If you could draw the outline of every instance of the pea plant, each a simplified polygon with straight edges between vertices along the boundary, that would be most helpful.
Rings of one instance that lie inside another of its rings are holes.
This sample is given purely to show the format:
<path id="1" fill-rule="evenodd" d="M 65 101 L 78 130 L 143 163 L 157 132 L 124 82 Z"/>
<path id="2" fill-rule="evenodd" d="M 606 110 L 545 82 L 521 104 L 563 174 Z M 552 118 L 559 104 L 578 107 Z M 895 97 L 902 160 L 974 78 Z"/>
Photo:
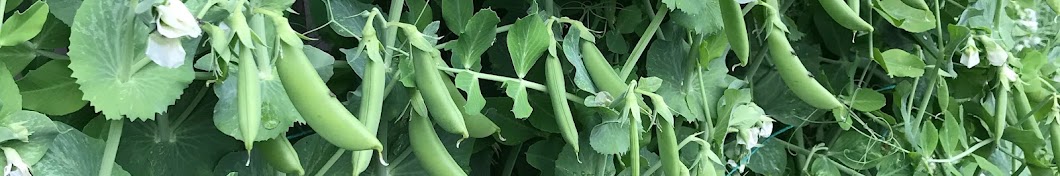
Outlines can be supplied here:
<path id="1" fill-rule="evenodd" d="M 406 0 L 0 0 L 0 150 L 4 176 L 55 175 L 670 175 L 1021 175 L 1048 176 L 1060 174 L 1060 43 L 1060 0 Z"/>

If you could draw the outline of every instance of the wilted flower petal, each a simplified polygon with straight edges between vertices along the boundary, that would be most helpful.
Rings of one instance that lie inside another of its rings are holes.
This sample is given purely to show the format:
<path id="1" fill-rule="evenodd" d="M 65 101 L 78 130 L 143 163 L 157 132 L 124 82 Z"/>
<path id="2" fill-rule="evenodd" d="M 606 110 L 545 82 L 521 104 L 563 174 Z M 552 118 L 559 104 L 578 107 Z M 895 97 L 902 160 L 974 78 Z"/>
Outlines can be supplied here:
<path id="1" fill-rule="evenodd" d="M 1016 81 L 1017 78 L 1018 80 L 1018 75 L 1008 66 L 1006 65 L 1001 67 L 1002 75 L 1009 81 Z"/>
<path id="2" fill-rule="evenodd" d="M 158 33 L 159 33 L 168 38 L 177 38 L 186 36 L 195 38 L 200 36 L 202 32 L 195 17 L 190 12 L 181 0 L 167 0 L 164 4 L 155 7 L 158 12 L 157 27 Z"/>
<path id="3" fill-rule="evenodd" d="M 960 63 L 964 65 L 968 68 L 972 68 L 980 63 L 979 49 L 976 47 L 976 43 L 970 37 L 967 42 L 967 45 L 961 57 Z"/>
<path id="4" fill-rule="evenodd" d="M 155 63 L 166 68 L 175 68 L 181 66 L 184 62 L 186 54 L 184 48 L 182 47 L 180 39 L 176 38 L 168 38 L 163 36 L 158 33 L 152 33 L 148 39 L 148 43 L 146 51 L 147 56 Z"/>

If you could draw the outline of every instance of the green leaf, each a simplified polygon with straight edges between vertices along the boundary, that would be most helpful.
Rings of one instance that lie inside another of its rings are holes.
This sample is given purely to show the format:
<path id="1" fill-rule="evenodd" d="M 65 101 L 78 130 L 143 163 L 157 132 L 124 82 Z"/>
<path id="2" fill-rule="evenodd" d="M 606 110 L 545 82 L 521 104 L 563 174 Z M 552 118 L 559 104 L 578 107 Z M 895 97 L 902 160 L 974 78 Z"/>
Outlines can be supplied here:
<path id="1" fill-rule="evenodd" d="M 987 159 L 977 155 L 973 154 L 972 156 L 976 161 L 980 168 L 987 171 L 992 175 L 1005 175 L 1005 172 L 1004 172 L 995 165 L 993 164 L 988 160 Z"/>
<path id="2" fill-rule="evenodd" d="M 49 0 L 44 2 L 49 4 L 50 10 L 49 8 L 50 13 L 67 25 L 73 24 L 74 19 L 76 11 L 80 7 L 83 2 L 82 0 Z"/>
<path id="3" fill-rule="evenodd" d="M 885 106 L 886 102 L 884 95 L 872 89 L 863 88 L 859 88 L 855 90 L 854 95 L 850 98 L 851 103 L 851 107 L 857 110 L 866 112 L 878 110 Z"/>
<path id="4" fill-rule="evenodd" d="M 483 9 L 476 13 L 467 24 L 466 28 L 460 28 L 463 30 L 460 34 L 460 38 L 455 42 L 456 46 L 452 46 L 454 57 L 459 58 L 453 60 L 455 66 L 464 69 L 469 69 L 478 70 L 475 65 L 480 65 L 481 55 L 493 45 L 497 35 L 495 31 L 500 20 L 495 12 L 489 9 Z M 443 7 L 450 1 L 467 1 L 465 0 L 450 0 L 443 3 Z M 450 26 L 451 31 L 454 27 Z M 449 21 L 448 17 L 446 20 Z"/>
<path id="5" fill-rule="evenodd" d="M 305 123 L 301 116 L 296 110 L 288 96 L 274 68 L 271 73 L 261 73 L 270 76 L 261 78 L 262 97 L 261 122 L 256 137 L 252 140 L 257 141 L 261 141 L 273 138 L 288 131 L 288 128 L 293 126 L 297 123 Z M 218 101 L 214 107 L 212 117 L 212 121 L 217 130 L 238 140 L 244 140 L 243 136 L 239 128 L 239 124 L 237 97 L 237 81 L 240 76 L 237 71 L 238 67 L 230 65 L 230 71 L 228 79 L 219 84 L 214 86 L 213 92 L 217 95 Z"/>
<path id="6" fill-rule="evenodd" d="M 409 8 L 408 14 L 404 15 L 405 20 L 416 26 L 417 28 L 422 29 L 426 28 L 426 26 L 434 20 L 433 11 L 433 7 L 427 4 L 427 0 L 407 0 L 406 3 Z"/>
<path id="7" fill-rule="evenodd" d="M 88 173 L 98 173 L 103 157 L 103 151 L 105 146 L 104 141 L 90 137 L 68 125 L 60 123 L 55 124 L 59 132 L 54 141 L 50 146 L 43 158 L 36 164 L 32 166 L 33 173 L 39 175 L 82 175 Z M 131 174 L 126 171 L 118 164 L 114 164 L 112 172 L 114 176 L 128 176 Z M 151 157 L 142 157 L 146 159 Z"/>
<path id="8" fill-rule="evenodd" d="M 700 5 L 688 5 L 680 11 L 671 12 L 671 17 L 676 24 L 698 34 L 705 35 L 713 34 L 723 29 L 724 25 L 720 15 L 720 6 L 717 1 L 685 0 L 675 0 L 678 1 L 690 1 Z M 696 8 L 694 9 L 688 9 L 690 8 Z M 667 37 L 671 37 L 668 34 Z"/>
<path id="9" fill-rule="evenodd" d="M 49 49 L 66 48 L 69 44 L 69 38 L 71 29 L 68 25 L 59 20 L 53 16 L 49 16 L 44 24 L 40 33 L 29 42 L 36 44 L 36 49 Z"/>
<path id="10" fill-rule="evenodd" d="M 295 1 L 296 0 L 263 0 L 261 1 L 255 1 L 258 3 L 254 3 L 257 8 L 258 8 L 275 12 L 282 12 L 290 7 Z"/>
<path id="11" fill-rule="evenodd" d="M 835 140 L 836 142 L 830 145 L 830 151 L 835 153 L 833 155 L 836 160 L 852 169 L 861 170 L 874 167 L 883 160 L 884 155 L 880 142 L 875 141 L 857 132 L 850 130 L 841 132 L 839 137 Z"/>
<path id="12" fill-rule="evenodd" d="M 747 162 L 747 168 L 757 173 L 765 175 L 786 175 L 786 174 L 790 158 L 784 146 L 778 142 L 766 141 L 768 142 L 763 142 L 762 147 L 758 148 L 757 152 L 754 153 Z"/>
<path id="13" fill-rule="evenodd" d="M 688 56 L 690 45 L 680 40 L 667 41 L 662 39 L 652 43 L 647 52 L 647 58 L 652 58 L 652 61 L 646 63 L 647 76 L 658 77 L 663 81 L 657 93 L 665 98 L 667 104 L 687 121 L 705 121 L 707 116 L 703 108 L 710 108 L 707 104 L 713 106 L 724 89 L 737 79 L 728 75 L 724 60 L 720 59 L 710 63 L 707 68 L 700 69 L 695 67 L 690 67 Z M 706 109 L 712 112 L 714 109 Z"/>
<path id="14" fill-rule="evenodd" d="M 694 0 L 662 0 L 662 3 L 666 4 L 666 7 L 672 10 L 680 10 L 687 13 L 692 14 L 699 14 L 706 9 L 711 8 L 709 4 L 712 3 L 704 3 L 704 1 Z M 715 0 L 714 7 L 715 9 L 718 6 Z"/>
<path id="15" fill-rule="evenodd" d="M 146 58 L 145 50 L 149 29 L 134 18 L 130 5 L 127 1 L 107 0 L 87 0 L 79 9 L 72 28 L 70 52 L 71 61 L 70 68 L 73 72 L 72 77 L 76 78 L 84 95 L 82 99 L 88 100 L 97 112 L 101 111 L 108 119 L 115 120 L 125 117 L 135 120 L 153 119 L 155 114 L 163 112 L 183 93 L 182 91 L 194 78 L 191 61 L 194 54 L 188 54 L 184 64 L 180 67 L 171 69 L 158 66 Z M 183 45 L 188 53 L 194 53 L 199 40 L 186 40 Z M 146 61 L 147 64 L 137 71 L 133 66 Z"/>
<path id="16" fill-rule="evenodd" d="M 651 20 L 644 20 L 646 19 L 641 8 L 643 8 L 639 4 L 635 4 L 618 9 L 617 15 L 617 19 L 619 19 L 623 22 L 619 23 L 615 23 L 615 29 L 618 33 L 623 34 L 627 34 L 635 32 L 637 29 L 641 28 Z"/>
<path id="17" fill-rule="evenodd" d="M 661 86 L 663 82 L 663 80 L 657 77 L 644 77 L 639 79 L 637 87 L 638 90 L 641 90 L 649 92 L 654 92 L 658 90 Z"/>
<path id="18" fill-rule="evenodd" d="M 748 129 L 752 127 L 757 123 L 761 121 L 765 115 L 763 110 L 759 107 L 752 103 L 747 104 L 741 104 L 737 105 L 732 109 L 731 118 L 728 124 L 728 128 L 742 129 Z"/>
<path id="19" fill-rule="evenodd" d="M 904 154 L 892 154 L 882 159 L 882 160 L 877 168 L 878 170 L 875 175 L 884 176 L 906 176 L 911 175 L 911 167 L 910 163 L 913 161 L 904 157 Z"/>
<path id="20" fill-rule="evenodd" d="M 13 46 L 29 40 L 36 36 L 41 30 L 49 13 L 49 5 L 42 1 L 37 1 L 25 11 L 13 14 L 5 20 L 2 26 L 0 26 L 0 46 Z"/>
<path id="21" fill-rule="evenodd" d="M 589 139 L 591 147 L 597 152 L 608 155 L 620 154 L 624 154 L 630 150 L 629 143 L 630 139 L 629 130 L 630 127 L 628 123 L 624 123 L 619 121 L 607 121 L 597 125 L 592 129 L 590 138 Z"/>
<path id="22" fill-rule="evenodd" d="M 14 81 L 11 73 L 7 71 L 7 69 L 3 67 L 0 67 L 0 118 L 19 111 L 22 109 L 22 97 L 19 93 L 18 87 Z M 1 66 L 5 64 L 0 63 Z"/>
<path id="23" fill-rule="evenodd" d="M 560 176 L 596 175 L 615 175 L 616 173 L 615 167 L 613 160 L 613 155 L 604 155 L 592 150 L 584 150 L 590 147 L 588 141 L 584 140 L 580 140 L 579 148 L 582 149 L 578 152 L 574 152 L 573 147 L 563 147 L 563 150 L 559 154 L 555 164 L 555 175 Z M 579 138 L 586 138 L 584 135 Z"/>
<path id="24" fill-rule="evenodd" d="M 520 119 L 524 119 L 530 116 L 533 110 L 529 103 L 526 87 L 520 82 L 512 81 L 506 81 L 505 84 L 506 89 L 505 94 L 512 98 L 514 103 L 511 112 L 513 112 L 516 118 Z"/>
<path id="25" fill-rule="evenodd" d="M 442 0 L 441 5 L 442 12 L 442 16 L 446 25 L 452 33 L 460 34 L 465 33 L 465 25 L 466 27 L 470 18 L 471 20 L 474 6 L 472 0 Z"/>
<path id="26" fill-rule="evenodd" d="M 304 45 L 302 48 L 307 57 L 319 76 L 326 82 L 334 75 L 334 69 L 332 65 L 334 64 L 335 58 L 329 54 L 315 47 L 308 45 Z"/>
<path id="27" fill-rule="evenodd" d="M 592 93 L 597 92 L 595 86 L 592 81 L 588 71 L 586 70 L 584 62 L 582 58 L 580 46 L 581 39 L 579 30 L 573 27 L 568 29 L 568 31 L 561 44 L 563 53 L 566 59 L 574 68 L 575 72 L 573 80 L 577 88 L 584 91 Z"/>
<path id="28" fill-rule="evenodd" d="M 501 129 L 500 134 L 507 140 L 499 141 L 501 144 L 510 145 L 516 145 L 536 137 L 546 135 L 534 128 L 526 121 L 522 119 L 518 119 L 514 118 L 511 109 L 513 102 L 511 98 L 496 97 L 492 97 L 487 99 L 488 104 L 484 114 Z"/>
<path id="29" fill-rule="evenodd" d="M 877 56 L 883 60 L 882 64 L 887 71 L 888 75 L 902 77 L 921 77 L 924 73 L 924 69 L 926 65 L 923 60 L 919 57 L 899 49 L 892 49 L 884 52 Z M 880 60 L 876 61 L 880 63 Z"/>
<path id="30" fill-rule="evenodd" d="M 939 141 L 939 131 L 931 121 L 925 121 L 923 125 L 920 134 L 920 141 L 922 156 L 932 156 L 938 145 Z M 955 138 L 957 136 L 952 136 Z"/>
<path id="31" fill-rule="evenodd" d="M 22 72 L 37 56 L 35 49 L 31 48 L 26 45 L 17 45 L 15 46 L 0 47 L 0 61 L 5 67 L 9 74 L 18 74 Z"/>
<path id="32" fill-rule="evenodd" d="M 360 38 L 362 29 L 366 25 L 367 17 L 358 14 L 376 7 L 375 5 L 363 3 L 360 1 L 334 0 L 322 0 L 327 10 L 328 20 L 334 22 L 329 27 L 342 37 L 353 37 Z M 384 25 L 374 25 L 377 29 L 377 31 L 382 31 Z M 379 36 L 380 40 L 382 40 L 384 36 Z"/>
<path id="33" fill-rule="evenodd" d="M 753 88 L 754 93 L 753 101 L 763 109 L 771 117 L 784 124 L 796 126 L 803 126 L 811 124 L 810 121 L 816 121 L 821 117 L 829 113 L 818 110 L 814 107 L 802 101 L 793 92 L 789 90 L 777 71 L 770 71 L 762 74 L 760 78 L 756 78 Z M 758 70 L 761 72 L 767 70 Z"/>
<path id="34" fill-rule="evenodd" d="M 63 60 L 52 60 L 26 74 L 23 78 L 15 82 L 21 90 L 21 94 L 24 98 L 23 105 L 25 109 L 37 111 L 49 115 L 63 115 L 71 113 L 80 109 L 85 106 L 88 102 L 80 99 L 83 95 L 79 89 L 75 79 L 70 77 L 72 72 L 68 67 L 69 61 Z"/>
<path id="35" fill-rule="evenodd" d="M 948 153 L 953 153 L 957 150 L 961 143 L 965 142 L 967 136 L 964 128 L 958 123 L 958 119 L 953 114 L 948 111 L 943 111 L 944 120 L 942 128 L 939 133 L 939 135 L 947 137 L 938 138 L 940 139 L 940 143 L 945 151 Z"/>
<path id="36" fill-rule="evenodd" d="M 526 151 L 526 162 L 531 166 L 541 171 L 542 175 L 549 175 L 546 173 L 555 173 L 557 159 L 565 147 L 564 141 L 560 138 L 549 138 L 533 143 Z"/>
<path id="37" fill-rule="evenodd" d="M 932 11 L 923 10 L 912 7 L 900 0 L 879 0 L 875 3 L 874 9 L 889 22 L 893 25 L 906 31 L 916 33 L 923 32 L 935 28 L 936 21 Z"/>
<path id="38" fill-rule="evenodd" d="M 822 158 L 817 158 L 817 159 L 813 161 L 813 163 L 811 167 L 810 175 L 825 176 L 837 176 L 841 175 L 837 167 L 831 162 L 829 162 Z"/>
<path id="39" fill-rule="evenodd" d="M 56 123 L 44 115 L 36 112 L 23 110 L 8 115 L 0 119 L 0 126 L 18 130 L 26 130 L 30 135 L 27 141 L 9 141 L 4 143 L 4 147 L 9 147 L 14 148 L 21 157 L 26 163 L 31 165 L 41 160 L 45 155 L 53 141 L 59 133 Z M 0 163 L 5 163 L 5 161 L 0 161 Z"/>
<path id="40" fill-rule="evenodd" d="M 467 93 L 467 97 L 466 102 L 463 107 L 465 112 L 472 113 L 481 113 L 487 102 L 483 96 L 481 90 L 479 86 L 479 80 L 474 73 L 470 73 L 470 71 L 465 71 L 457 74 L 455 81 L 455 85 L 460 89 Z"/>
<path id="41" fill-rule="evenodd" d="M 323 138 L 318 135 L 314 134 L 298 140 L 293 146 L 299 156 L 299 160 L 307 175 L 351 175 L 352 167 L 350 163 L 351 159 L 351 155 L 349 151 L 344 151 L 328 142 Z M 337 159 L 328 170 L 323 170 L 321 169 L 330 159 Z M 344 152 L 337 158 L 333 158 L 337 152 Z M 398 165 L 401 163 L 392 163 L 392 165 Z"/>
<path id="42" fill-rule="evenodd" d="M 210 91 L 201 89 L 197 86 L 182 97 L 182 101 L 171 107 L 168 113 L 161 114 L 155 120 L 139 122 L 125 121 L 115 162 L 126 167 L 129 172 L 135 175 L 149 175 L 153 173 L 163 173 L 179 175 L 209 175 L 219 159 L 228 153 L 242 148 L 242 144 L 217 130 L 212 124 L 214 122 L 211 117 L 213 104 L 209 100 L 196 102 L 194 100 L 200 94 Z M 100 134 L 107 134 L 108 129 L 105 125 L 101 125 L 96 128 L 85 127 L 86 134 L 95 129 Z M 104 118 L 98 118 L 93 121 L 104 121 Z"/>
<path id="43" fill-rule="evenodd" d="M 233 172 L 238 173 L 241 175 L 270 175 L 278 173 L 276 169 L 269 165 L 267 161 L 264 157 L 263 150 L 253 150 L 249 157 L 254 159 L 249 159 L 248 156 L 247 151 L 238 151 L 229 153 L 220 158 L 213 170 L 213 175 L 223 175 L 226 173 Z M 333 167 L 344 167 L 340 165 L 333 165 Z"/>
<path id="44" fill-rule="evenodd" d="M 549 45 L 549 40 L 552 40 L 551 35 L 546 31 L 548 26 L 546 26 L 539 16 L 535 13 L 520 19 L 516 21 L 514 25 L 509 30 L 506 38 L 508 49 L 510 53 L 515 70 L 519 78 L 524 78 Z"/>

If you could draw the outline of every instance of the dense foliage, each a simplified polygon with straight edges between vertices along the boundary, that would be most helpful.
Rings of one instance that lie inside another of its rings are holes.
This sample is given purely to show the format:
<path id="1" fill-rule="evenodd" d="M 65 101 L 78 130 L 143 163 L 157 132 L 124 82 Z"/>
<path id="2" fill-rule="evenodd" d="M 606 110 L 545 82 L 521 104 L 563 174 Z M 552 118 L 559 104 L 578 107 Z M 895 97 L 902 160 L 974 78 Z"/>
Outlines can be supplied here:
<path id="1" fill-rule="evenodd" d="M 596 175 L 1058 175 L 1060 159 L 1060 67 L 1060 0 L 403 0 L 379 1 L 357 0 L 0 0 L 4 13 L 0 29 L 0 160 L 6 175 Z"/>

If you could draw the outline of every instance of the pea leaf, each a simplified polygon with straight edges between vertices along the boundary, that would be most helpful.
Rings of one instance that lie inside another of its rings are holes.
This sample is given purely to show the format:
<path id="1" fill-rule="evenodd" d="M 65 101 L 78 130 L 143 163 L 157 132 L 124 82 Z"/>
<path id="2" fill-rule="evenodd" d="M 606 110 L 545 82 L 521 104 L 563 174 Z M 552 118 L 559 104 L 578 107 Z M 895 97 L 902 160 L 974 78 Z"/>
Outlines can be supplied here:
<path id="1" fill-rule="evenodd" d="M 687 13 L 692 14 L 700 14 L 705 9 L 710 8 L 708 4 L 703 1 L 695 0 L 662 0 L 666 7 L 672 10 L 680 10 Z M 716 2 L 714 6 L 717 6 Z"/>
<path id="2" fill-rule="evenodd" d="M 447 27 L 454 33 L 460 34 L 464 32 L 470 18 L 472 18 L 473 6 L 473 0 L 442 0 L 441 6 L 442 12 L 442 16 Z"/>
<path id="3" fill-rule="evenodd" d="M 931 156 L 937 148 L 939 141 L 939 132 L 933 123 L 929 121 L 925 121 L 925 122 L 922 126 L 923 128 L 921 129 L 920 136 L 921 136 L 920 141 L 922 156 Z"/>
<path id="4" fill-rule="evenodd" d="M 979 167 L 987 171 L 993 175 L 1005 175 L 1005 172 L 1001 171 L 997 166 L 993 164 L 988 160 L 987 159 L 977 155 L 973 154 L 972 156 L 975 160 Z"/>
<path id="5" fill-rule="evenodd" d="M 924 73 L 924 69 L 926 65 L 921 58 L 899 49 L 893 49 L 880 53 L 876 52 L 878 59 L 876 61 L 883 65 L 889 76 L 908 77 L 921 77 Z"/>
<path id="6" fill-rule="evenodd" d="M 7 71 L 7 69 L 3 67 L 0 67 L 0 117 L 3 117 L 21 110 L 22 108 L 22 97 L 19 93 L 18 87 L 14 81 L 11 73 Z M 1 66 L 5 64 L 0 63 Z"/>
<path id="7" fill-rule="evenodd" d="M 512 98 L 514 103 L 511 112 L 513 112 L 516 118 L 520 119 L 524 119 L 530 116 L 533 110 L 529 103 L 526 87 L 520 82 L 514 81 L 505 81 L 506 92 L 505 90 L 506 95 Z"/>
<path id="8" fill-rule="evenodd" d="M 615 175 L 617 171 L 613 161 L 613 155 L 604 155 L 592 150 L 586 150 L 590 145 L 588 141 L 584 140 L 580 140 L 579 148 L 582 149 L 578 152 L 574 152 L 573 147 L 564 147 L 555 163 L 555 175 L 560 176 L 591 175 Z M 579 138 L 586 138 L 584 135 Z"/>
<path id="9" fill-rule="evenodd" d="M 7 71 L 11 74 L 17 74 L 22 72 L 37 56 L 35 49 L 29 47 L 25 45 L 17 45 L 11 46 L 0 47 L 0 59 L 0 63 L 4 64 Z"/>
<path id="10" fill-rule="evenodd" d="M 49 13 L 49 5 L 42 1 L 37 1 L 25 11 L 13 14 L 5 20 L 2 26 L 0 26 L 0 46 L 13 46 L 29 40 L 36 36 L 41 30 Z"/>
<path id="11" fill-rule="evenodd" d="M 592 81 L 586 68 L 581 54 L 580 43 L 581 42 L 580 33 L 577 28 L 571 27 L 568 31 L 561 44 L 563 53 L 566 59 L 575 69 L 575 74 L 573 79 L 576 86 L 578 89 L 588 92 L 597 92 L 595 86 Z"/>
<path id="12" fill-rule="evenodd" d="M 915 8 L 903 2 L 903 0 L 877 0 L 873 8 L 885 18 L 889 22 L 893 25 L 909 32 L 917 33 L 926 31 L 935 28 L 935 18 L 932 12 Z"/>
<path id="13" fill-rule="evenodd" d="M 456 87 L 466 92 L 467 94 L 467 100 L 463 107 L 465 112 L 472 113 L 481 113 L 487 102 L 483 96 L 481 90 L 479 86 L 479 79 L 473 73 L 467 72 L 461 72 L 456 75 L 455 81 Z"/>
<path id="14" fill-rule="evenodd" d="M 549 45 L 549 40 L 552 40 L 550 35 L 546 30 L 547 27 L 537 13 L 518 19 L 508 32 L 507 37 L 507 45 L 516 72 L 519 78 L 524 78 Z"/>
<path id="15" fill-rule="evenodd" d="M 135 120 L 153 119 L 155 114 L 163 112 L 182 94 L 182 90 L 194 79 L 191 63 L 194 54 L 188 54 L 182 66 L 172 69 L 158 66 L 146 58 L 145 49 L 149 29 L 134 18 L 130 4 L 124 1 L 106 0 L 87 0 L 82 5 L 72 27 L 70 52 L 71 62 L 69 67 L 73 72 L 72 77 L 76 78 L 84 95 L 82 99 L 88 100 L 97 112 L 101 111 L 108 119 L 116 120 L 125 117 Z M 188 53 L 194 53 L 199 40 L 187 40 L 182 44 Z M 134 64 L 148 62 L 141 68 L 135 68 Z"/>
<path id="16" fill-rule="evenodd" d="M 851 105 L 854 109 L 867 112 L 872 111 L 878 110 L 886 104 L 886 100 L 884 95 L 872 89 L 860 88 L 855 90 L 854 95 L 850 97 Z"/>
<path id="17" fill-rule="evenodd" d="M 555 173 L 557 159 L 565 147 L 565 142 L 560 138 L 550 138 L 536 142 L 529 147 L 526 152 L 526 160 L 528 164 L 544 173 Z"/>
<path id="18" fill-rule="evenodd" d="M 271 73 L 263 73 L 253 76 L 266 75 L 271 75 L 266 77 L 262 77 L 260 83 L 262 95 L 261 123 L 257 134 L 252 141 L 262 141 L 273 138 L 288 131 L 288 128 L 293 126 L 297 123 L 304 123 L 304 119 L 295 109 L 274 69 Z M 230 72 L 229 77 L 218 85 L 215 85 L 213 91 L 219 100 L 214 107 L 212 117 L 212 121 L 217 130 L 238 140 L 244 140 L 242 133 L 239 129 L 239 124 L 237 96 L 238 89 L 237 86 L 238 78 L 245 75 L 238 74 L 238 67 L 229 65 Z"/>
<path id="19" fill-rule="evenodd" d="M 360 38 L 362 29 L 366 26 L 367 18 L 364 16 L 358 14 L 376 7 L 375 5 L 363 3 L 359 1 L 331 0 L 322 0 L 327 10 L 328 20 L 334 24 L 329 25 L 331 29 L 341 36 L 346 37 L 353 37 Z M 382 31 L 384 25 L 374 25 L 377 29 L 377 31 Z M 383 36 L 380 34 L 380 40 L 383 40 Z"/>
<path id="20" fill-rule="evenodd" d="M 757 173 L 765 175 L 786 175 L 789 161 L 791 159 L 783 145 L 777 142 L 763 142 L 762 147 L 757 149 L 759 150 L 751 155 L 750 158 L 747 162 L 747 168 Z"/>
<path id="21" fill-rule="evenodd" d="M 23 105 L 25 109 L 32 110 L 51 115 L 64 115 L 78 110 L 85 106 L 88 102 L 80 99 L 83 95 L 75 82 L 76 80 L 70 77 L 72 71 L 68 67 L 69 61 L 63 60 L 52 60 L 39 67 L 35 70 L 29 72 L 21 79 L 15 82 L 21 90 L 21 93 L 24 98 Z"/>
<path id="22" fill-rule="evenodd" d="M 456 46 L 453 46 L 453 54 L 457 59 L 453 60 L 455 66 L 465 69 L 479 70 L 474 67 L 481 67 L 479 62 L 483 53 L 493 45 L 496 38 L 496 26 L 500 19 L 497 16 L 496 12 L 489 9 L 483 9 L 476 13 L 467 24 L 466 28 L 460 28 L 464 31 L 460 34 L 460 38 L 455 42 Z M 453 0 L 456 1 L 465 1 L 463 0 Z M 450 26 L 451 31 L 454 27 Z"/>
<path id="23" fill-rule="evenodd" d="M 884 155 L 883 155 L 880 142 L 875 141 L 857 132 L 848 130 L 841 133 L 840 135 L 830 147 L 830 151 L 835 152 L 834 159 L 851 168 L 857 170 L 866 169 L 874 167 L 883 160 Z"/>
<path id="24" fill-rule="evenodd" d="M 105 146 L 104 141 L 90 137 L 68 125 L 61 123 L 55 123 L 59 132 L 54 141 L 48 146 L 50 146 L 43 158 L 36 164 L 32 166 L 33 173 L 40 175 L 78 175 L 88 173 L 98 173 L 103 157 L 103 151 Z M 117 176 L 128 176 L 131 174 L 126 171 L 118 164 L 114 164 L 112 175 Z"/>
<path id="25" fill-rule="evenodd" d="M 83 2 L 82 0 L 49 0 L 45 1 L 49 6 L 49 10 L 51 14 L 64 23 L 68 25 L 72 24 L 74 20 L 75 14 L 77 10 Z M 12 7 L 11 5 L 7 7 Z"/>
<path id="26" fill-rule="evenodd" d="M 593 128 L 589 139 L 592 149 L 601 154 L 611 155 L 620 154 L 624 154 L 630 150 L 629 145 L 630 138 L 629 131 L 630 127 L 628 123 L 617 121 L 609 121 L 598 124 Z"/>
<path id="27" fill-rule="evenodd" d="M 31 165 L 41 160 L 49 149 L 49 147 L 59 133 L 56 123 L 46 116 L 36 112 L 23 110 L 8 115 L 0 119 L 0 126 L 20 131 L 23 130 L 29 135 L 28 140 L 22 141 L 8 141 L 4 143 L 4 147 L 10 147 L 14 149 L 26 163 Z M 0 164 L 6 164 L 6 161 L 0 161 Z"/>
<path id="28" fill-rule="evenodd" d="M 822 158 L 819 158 L 814 160 L 812 165 L 811 168 L 810 175 L 832 176 L 836 176 L 841 175 L 837 167 L 831 162 L 829 162 Z"/>
<path id="29" fill-rule="evenodd" d="M 720 14 L 720 6 L 717 1 L 685 0 L 676 0 L 679 1 L 692 1 L 694 5 L 684 5 L 687 6 L 680 11 L 671 12 L 672 18 L 674 22 L 680 26 L 698 34 L 706 35 L 713 34 L 724 28 Z"/>

